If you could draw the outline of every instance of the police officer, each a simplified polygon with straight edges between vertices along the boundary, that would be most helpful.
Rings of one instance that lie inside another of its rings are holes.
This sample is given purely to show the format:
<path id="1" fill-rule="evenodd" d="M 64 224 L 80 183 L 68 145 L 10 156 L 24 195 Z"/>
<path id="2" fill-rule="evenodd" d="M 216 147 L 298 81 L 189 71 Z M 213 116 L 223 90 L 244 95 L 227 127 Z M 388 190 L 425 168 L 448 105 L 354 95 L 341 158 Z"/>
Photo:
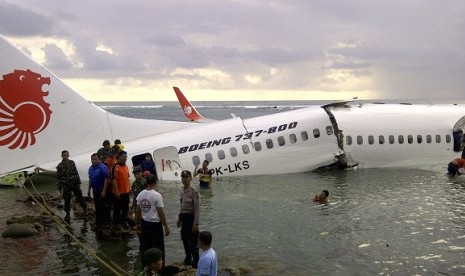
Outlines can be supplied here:
<path id="1" fill-rule="evenodd" d="M 196 270 L 199 258 L 199 252 L 198 243 L 199 231 L 198 227 L 199 223 L 200 203 L 200 196 L 199 192 L 195 190 L 195 188 L 191 186 L 192 175 L 190 171 L 184 170 L 181 174 L 181 179 L 183 184 L 183 188 L 180 194 L 181 210 L 177 223 L 177 227 L 181 227 L 181 238 L 184 246 L 185 254 L 184 265 L 191 265 Z"/>
<path id="2" fill-rule="evenodd" d="M 57 182 L 58 190 L 62 193 L 64 200 L 64 209 L 66 213 L 65 220 L 68 221 L 70 220 L 70 206 L 72 197 L 72 193 L 80 203 L 85 213 L 86 211 L 86 203 L 84 198 L 80 187 L 81 181 L 74 161 L 68 159 L 69 157 L 69 153 L 67 150 L 63 150 L 61 156 L 62 160 L 57 166 L 57 174 L 58 184 Z"/>

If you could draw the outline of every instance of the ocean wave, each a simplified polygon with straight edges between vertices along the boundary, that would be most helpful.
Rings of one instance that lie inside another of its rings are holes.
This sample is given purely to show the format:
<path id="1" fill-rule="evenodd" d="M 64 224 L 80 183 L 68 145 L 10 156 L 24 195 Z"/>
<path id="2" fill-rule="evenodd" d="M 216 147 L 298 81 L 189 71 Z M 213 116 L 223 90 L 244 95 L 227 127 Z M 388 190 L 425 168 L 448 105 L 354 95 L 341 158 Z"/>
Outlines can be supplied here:
<path id="1" fill-rule="evenodd" d="M 148 109 L 156 109 L 165 107 L 162 105 L 101 105 L 98 107 L 100 107 L 104 109 L 114 109 L 127 108 L 131 108 Z"/>

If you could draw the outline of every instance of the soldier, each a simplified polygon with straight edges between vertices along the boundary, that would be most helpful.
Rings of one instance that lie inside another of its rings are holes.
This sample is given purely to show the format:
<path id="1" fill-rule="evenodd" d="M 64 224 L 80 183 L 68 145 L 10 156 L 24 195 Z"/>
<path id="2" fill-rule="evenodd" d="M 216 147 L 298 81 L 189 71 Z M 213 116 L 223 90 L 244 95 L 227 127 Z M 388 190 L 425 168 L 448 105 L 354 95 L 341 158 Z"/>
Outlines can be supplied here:
<path id="1" fill-rule="evenodd" d="M 198 225 L 199 227 L 200 199 L 200 194 L 191 185 L 192 175 L 190 171 L 184 170 L 181 174 L 181 179 L 184 187 L 180 194 L 181 210 L 177 223 L 177 227 L 181 227 L 181 238 L 183 242 L 185 253 L 184 265 L 190 265 L 196 269 L 198 264 L 199 256 L 198 240 L 199 234 Z"/>
<path id="2" fill-rule="evenodd" d="M 61 156 L 62 160 L 57 166 L 57 177 L 58 181 L 57 183 L 58 189 L 63 196 L 65 202 L 64 205 L 64 209 L 66 213 L 65 220 L 69 222 L 70 220 L 70 206 L 72 197 L 72 193 L 80 203 L 85 213 L 86 211 L 86 203 L 84 198 L 80 187 L 81 181 L 74 161 L 68 159 L 69 157 L 69 153 L 67 150 L 63 150 Z"/>
<path id="3" fill-rule="evenodd" d="M 147 188 L 147 184 L 146 180 L 143 176 L 142 172 L 142 168 L 140 166 L 136 166 L 133 170 L 133 175 L 134 173 L 135 180 L 132 184 L 131 189 L 133 199 L 131 207 L 131 211 L 135 213 L 137 205 L 136 203 L 136 199 L 139 193 L 143 190 Z"/>

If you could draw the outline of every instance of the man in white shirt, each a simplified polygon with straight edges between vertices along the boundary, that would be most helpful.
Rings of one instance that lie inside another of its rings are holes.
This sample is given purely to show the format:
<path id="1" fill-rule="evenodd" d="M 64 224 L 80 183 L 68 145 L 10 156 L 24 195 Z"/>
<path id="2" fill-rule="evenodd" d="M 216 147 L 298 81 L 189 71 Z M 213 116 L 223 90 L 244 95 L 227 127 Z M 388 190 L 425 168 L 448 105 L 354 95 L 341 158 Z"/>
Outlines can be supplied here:
<path id="1" fill-rule="evenodd" d="M 161 250 L 163 254 L 162 256 L 163 264 L 165 263 L 164 236 L 168 236 L 170 232 L 163 209 L 163 199 L 160 193 L 155 190 L 157 179 L 155 175 L 150 175 L 147 179 L 147 188 L 140 192 L 136 199 L 137 203 L 137 208 L 135 216 L 136 224 L 136 229 L 140 235 L 140 250 L 141 256 L 149 249 L 155 247 Z M 143 268 L 146 264 L 142 258 L 143 263 L 142 264 Z"/>
<path id="2" fill-rule="evenodd" d="M 211 233 L 207 231 L 202 231 L 199 235 L 199 247 L 203 251 L 200 257 L 196 273 L 196 276 L 216 276 L 218 269 L 218 263 L 217 256 L 215 250 L 211 247 L 212 237 Z"/>

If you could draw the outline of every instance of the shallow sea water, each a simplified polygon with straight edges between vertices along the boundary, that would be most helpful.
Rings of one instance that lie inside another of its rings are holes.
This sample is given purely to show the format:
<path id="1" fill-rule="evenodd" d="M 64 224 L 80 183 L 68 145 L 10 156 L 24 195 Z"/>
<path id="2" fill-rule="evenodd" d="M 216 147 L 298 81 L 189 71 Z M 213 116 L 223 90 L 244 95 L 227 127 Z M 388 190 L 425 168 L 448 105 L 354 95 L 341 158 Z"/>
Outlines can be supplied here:
<path id="1" fill-rule="evenodd" d="M 445 167 L 428 167 L 423 169 L 413 168 L 369 169 L 341 171 L 324 170 L 297 174 L 214 179 L 213 189 L 201 191 L 201 230 L 210 230 L 213 235 L 213 245 L 219 257 L 221 267 L 232 267 L 250 269 L 250 275 L 465 275 L 465 175 L 451 179 L 445 175 Z M 18 239 L 0 239 L 0 275 L 54 275 L 59 274 L 82 275 L 112 275 L 82 250 L 76 243 L 55 228 L 46 233 L 32 238 Z M 139 244 L 136 236 L 118 241 L 97 241 L 87 222 L 72 220 L 73 233 L 88 245 L 100 250 L 123 268 L 131 273 L 140 269 L 138 249 Z M 182 186 L 180 182 L 160 182 L 159 188 L 164 197 L 165 209 L 172 232 L 165 240 L 168 264 L 183 260 L 182 243 L 175 224 L 179 208 L 178 194 Z M 15 200 L 27 197 L 22 189 L 0 189 L 0 218 L 4 221 L 12 215 L 37 212 L 35 206 L 28 206 Z M 173 105 L 165 110 L 161 108 L 107 107 L 110 111 L 131 117 L 152 116 L 162 113 L 168 116 L 177 112 Z M 321 205 L 312 202 L 310 197 L 326 188 L 331 193 L 329 204 Z M 280 111 L 273 106 L 245 110 L 251 116 Z M 37 188 L 41 191 L 48 192 L 55 190 L 55 183 L 43 183 Z M 228 112 L 222 109 L 204 108 L 213 114 Z M 237 107 L 231 110 L 239 115 L 242 109 Z"/>

